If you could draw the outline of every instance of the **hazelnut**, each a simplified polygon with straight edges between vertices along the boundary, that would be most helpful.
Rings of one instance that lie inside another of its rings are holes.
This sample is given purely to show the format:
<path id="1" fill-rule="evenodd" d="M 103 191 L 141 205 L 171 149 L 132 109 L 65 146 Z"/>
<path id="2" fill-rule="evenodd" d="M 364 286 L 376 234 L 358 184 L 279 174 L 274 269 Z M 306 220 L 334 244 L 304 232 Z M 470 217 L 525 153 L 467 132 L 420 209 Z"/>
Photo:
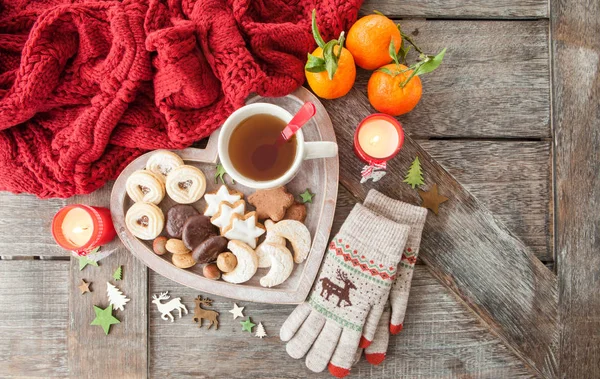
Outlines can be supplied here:
<path id="1" fill-rule="evenodd" d="M 188 254 L 173 254 L 172 257 L 172 262 L 176 267 L 181 268 L 189 268 L 195 265 L 196 261 L 192 258 L 192 254 L 190 253 L 186 253 Z"/>
<path id="2" fill-rule="evenodd" d="M 155 238 L 153 242 L 153 251 L 158 255 L 162 255 L 166 253 L 167 252 L 166 247 L 167 237 L 163 236 L 158 236 L 160 237 Z"/>
<path id="3" fill-rule="evenodd" d="M 165 247 L 167 251 L 173 254 L 186 254 L 190 252 L 190 251 L 185 245 L 182 240 L 178 239 L 169 239 L 166 243 Z"/>
<path id="4" fill-rule="evenodd" d="M 229 252 L 225 252 L 218 255 L 216 264 L 219 269 L 223 272 L 228 273 L 234 270 L 237 265 L 237 259 L 235 255 L 233 253 Z"/>
<path id="5" fill-rule="evenodd" d="M 203 267 L 203 274 L 205 278 L 213 280 L 217 280 L 220 279 L 221 275 L 221 271 L 220 271 L 215 263 L 211 263 L 206 265 Z"/>

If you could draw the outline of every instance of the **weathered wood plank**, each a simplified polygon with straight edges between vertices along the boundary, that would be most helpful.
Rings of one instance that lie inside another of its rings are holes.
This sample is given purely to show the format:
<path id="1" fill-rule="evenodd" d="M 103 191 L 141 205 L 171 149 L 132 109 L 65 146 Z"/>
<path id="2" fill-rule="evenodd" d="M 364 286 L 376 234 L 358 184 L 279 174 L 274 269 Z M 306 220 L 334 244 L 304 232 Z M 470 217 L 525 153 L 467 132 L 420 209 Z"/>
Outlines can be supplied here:
<path id="1" fill-rule="evenodd" d="M 67 202 L 63 199 L 41 200 L 33 195 L 16 195 L 6 192 L 0 192 L 0 256 L 38 256 L 45 255 L 63 256 L 67 253 L 56 245 L 52 237 L 50 229 L 52 219 L 55 213 Z"/>
<path id="2" fill-rule="evenodd" d="M 147 268 L 123 247 L 122 243 L 117 239 L 102 248 L 107 251 L 116 250 L 111 255 L 101 260 L 98 267 L 87 266 L 80 272 L 77 258 L 71 258 L 68 280 L 69 286 L 69 312 L 70 316 L 68 331 L 69 375 L 74 378 L 88 377 L 147 378 Z M 124 311 L 117 311 L 113 313 L 122 323 L 112 326 L 109 335 L 105 336 L 101 327 L 89 325 L 95 317 L 93 306 L 96 305 L 104 308 L 109 305 L 106 293 L 107 281 L 117 286 L 131 300 L 126 305 Z M 101 189 L 88 196 L 69 198 L 69 203 L 82 202 L 89 205 L 108 206 L 110 193 L 110 186 Z M 93 292 L 82 296 L 78 288 L 81 278 L 92 283 Z M 119 265 L 123 265 L 123 280 L 117 282 L 112 279 L 112 275 Z"/>
<path id="3" fill-rule="evenodd" d="M 402 152 L 392 162 L 393 168 L 383 180 L 374 184 L 360 185 L 357 175 L 362 165 L 353 154 L 352 143 L 355 126 L 371 111 L 366 105 L 366 96 L 354 88 L 345 98 L 324 102 L 335 124 L 342 165 L 340 169 L 340 181 L 352 194 L 362 200 L 369 188 L 376 188 L 390 196 L 415 204 L 419 203 L 417 192 L 402 182 L 405 172 L 416 155 L 421 158 L 426 183 L 422 188 L 427 189 L 434 183 L 439 184 L 441 193 L 451 199 L 442 206 L 439 216 L 432 215 L 428 217 L 424 232 L 420 257 L 430 266 L 434 275 L 455 292 L 487 323 L 492 331 L 497 334 L 530 365 L 543 375 L 553 377 L 556 373 L 556 355 L 557 289 L 556 276 L 545 267 L 521 241 L 501 223 L 472 195 L 434 160 L 415 142 L 407 135 Z"/>
<path id="4" fill-rule="evenodd" d="M 600 203 L 600 178 L 598 169 L 600 160 L 600 34 L 600 2 L 575 2 L 560 0 L 551 0 L 552 16 L 551 28 L 553 37 L 554 99 L 554 123 L 556 143 L 556 192 L 557 216 L 556 220 L 557 270 L 559 276 L 560 316 L 560 378 L 600 378 L 600 284 L 599 223 L 598 210 Z"/>
<path id="5" fill-rule="evenodd" d="M 170 377 L 259 378 L 282 378 L 331 377 L 328 372 L 317 375 L 308 370 L 302 361 L 295 361 L 287 355 L 284 344 L 279 340 L 279 328 L 295 307 L 291 305 L 274 306 L 254 303 L 237 303 L 245 307 L 244 314 L 251 317 L 254 322 L 262 322 L 270 336 L 262 340 L 242 331 L 238 320 L 233 320 L 229 311 L 232 307 L 232 300 L 208 296 L 214 300 L 212 308 L 221 313 L 219 330 L 198 329 L 192 320 L 194 305 L 193 298 L 200 293 L 150 272 L 149 285 L 150 293 L 158 293 L 168 290 L 188 307 L 190 314 L 172 323 L 160 319 L 160 314 L 153 304 L 149 304 L 150 354 L 150 377 L 159 378 Z M 388 359 L 380 366 L 372 366 L 363 360 L 353 369 L 352 377 L 384 378 L 501 377 L 517 378 L 531 376 L 524 364 L 514 355 L 469 311 L 421 265 L 416 270 L 404 330 L 398 337 L 392 337 Z"/>
<path id="6" fill-rule="evenodd" d="M 435 136 L 450 137 L 550 138 L 550 98 L 548 40 L 548 20 L 518 22 L 496 21 L 454 21 L 408 20 L 401 23 L 405 33 L 414 35 L 420 47 L 429 52 L 439 52 L 444 46 L 448 48 L 443 64 L 433 73 L 422 77 L 423 93 L 421 101 L 413 111 L 399 118 L 414 138 L 421 138 Z M 370 71 L 358 70 L 356 88 L 366 94 L 366 85 L 370 76 Z"/>
<path id="7" fill-rule="evenodd" d="M 67 340 L 66 331 L 68 315 L 68 262 L 16 261 L 2 261 L 0 263 L 0 324 L 0 376 L 13 378 L 22 377 L 36 378 L 67 377 Z"/>
<path id="8" fill-rule="evenodd" d="M 470 192 L 476 197 L 502 222 L 533 251 L 538 258 L 545 262 L 553 262 L 552 211 L 552 159 L 550 142 L 484 141 L 433 141 L 418 141 L 418 143 Z M 392 162 L 392 168 L 397 166 Z"/>
<path id="9" fill-rule="evenodd" d="M 540 0 L 528 0 L 524 1 L 512 0 L 466 0 L 432 1 L 407 0 L 403 1 L 391 0 L 366 0 L 361 9 L 361 15 L 372 13 L 375 9 L 389 16 L 400 17 L 405 17 L 410 16 L 414 17 L 443 18 L 506 18 L 510 19 L 527 18 L 541 18 L 548 17 L 548 2 Z"/>

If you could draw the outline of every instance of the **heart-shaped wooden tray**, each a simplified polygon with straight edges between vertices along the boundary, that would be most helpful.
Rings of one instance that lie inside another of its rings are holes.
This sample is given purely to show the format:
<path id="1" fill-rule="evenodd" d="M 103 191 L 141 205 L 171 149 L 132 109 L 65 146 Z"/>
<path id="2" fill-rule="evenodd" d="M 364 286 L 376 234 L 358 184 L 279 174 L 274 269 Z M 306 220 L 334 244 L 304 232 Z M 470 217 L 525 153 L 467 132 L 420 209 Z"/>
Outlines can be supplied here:
<path id="1" fill-rule="evenodd" d="M 111 212 L 114 224 L 120 239 L 129 250 L 148 267 L 167 278 L 200 291 L 239 300 L 266 303 L 299 303 L 305 300 L 318 272 L 325 251 L 327 247 L 336 204 L 339 172 L 339 164 L 338 157 L 305 161 L 296 177 L 287 186 L 288 190 L 297 196 L 308 188 L 315 194 L 312 204 L 307 204 L 307 217 L 305 223 L 311 232 L 312 246 L 308 257 L 302 264 L 296 264 L 290 277 L 281 285 L 271 288 L 265 288 L 259 285 L 259 279 L 268 273 L 268 269 L 260 269 L 250 281 L 242 284 L 231 284 L 221 280 L 217 281 L 206 279 L 202 274 L 202 265 L 196 265 L 189 269 L 180 269 L 171 264 L 171 253 L 159 256 L 152 251 L 152 241 L 142 241 L 133 236 L 125 225 L 125 213 L 133 203 L 126 193 L 125 183 L 130 174 L 144 167 L 152 151 L 139 157 L 126 167 L 115 182 L 111 195 Z M 248 99 L 247 103 L 265 102 L 279 105 L 294 115 L 306 101 L 314 102 L 317 110 L 316 116 L 302 128 L 306 141 L 336 141 L 331 121 L 325 109 L 316 97 L 306 89 L 301 87 L 289 96 L 277 98 L 267 98 L 255 96 Z M 215 171 L 218 158 L 217 150 L 218 130 L 210 136 L 206 149 L 189 148 L 177 151 L 187 164 L 194 165 L 203 171 L 207 179 L 207 192 L 214 191 L 223 183 L 215 181 Z M 248 195 L 255 191 L 238 184 L 232 184 L 230 178 L 225 175 L 227 186 Z M 159 207 L 165 212 L 175 203 L 166 195 Z M 205 203 L 203 199 L 193 205 L 200 211 L 204 211 Z M 248 209 L 254 209 L 248 204 Z"/>

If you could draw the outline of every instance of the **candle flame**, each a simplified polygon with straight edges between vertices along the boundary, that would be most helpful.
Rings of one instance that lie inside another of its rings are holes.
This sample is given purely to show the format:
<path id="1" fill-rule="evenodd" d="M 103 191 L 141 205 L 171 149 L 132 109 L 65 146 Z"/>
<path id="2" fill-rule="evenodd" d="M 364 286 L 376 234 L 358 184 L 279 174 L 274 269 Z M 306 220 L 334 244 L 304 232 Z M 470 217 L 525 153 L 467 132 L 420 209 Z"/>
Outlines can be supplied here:
<path id="1" fill-rule="evenodd" d="M 374 145 L 377 144 L 380 140 L 380 136 L 378 135 L 376 135 L 372 137 L 369 142 L 370 145 Z"/>
<path id="2" fill-rule="evenodd" d="M 75 233 L 82 233 L 90 228 L 86 227 L 78 227 L 80 226 L 76 227 L 72 230 L 74 234 Z"/>

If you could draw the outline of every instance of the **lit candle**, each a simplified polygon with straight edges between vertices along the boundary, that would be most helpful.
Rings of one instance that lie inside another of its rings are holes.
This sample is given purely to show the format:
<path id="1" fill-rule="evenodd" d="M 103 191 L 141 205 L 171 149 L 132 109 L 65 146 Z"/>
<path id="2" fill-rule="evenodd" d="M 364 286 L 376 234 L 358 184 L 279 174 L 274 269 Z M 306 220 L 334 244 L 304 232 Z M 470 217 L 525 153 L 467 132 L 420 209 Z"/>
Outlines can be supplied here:
<path id="1" fill-rule="evenodd" d="M 115 237 L 116 233 L 112 221 L 109 209 L 98 207 L 93 207 L 79 204 L 77 205 L 72 205 L 62 208 L 55 216 L 52 223 L 52 233 L 55 240 L 60 246 L 68 250 L 76 251 L 79 255 L 83 255 L 97 247 L 109 242 Z"/>
<path id="2" fill-rule="evenodd" d="M 354 149 L 357 156 L 362 160 L 369 164 L 374 164 L 386 162 L 392 158 L 398 153 L 402 146 L 404 141 L 404 133 L 401 125 L 397 120 L 390 116 L 385 114 L 374 114 L 365 118 L 359 125 L 356 130 L 354 138 Z"/>

